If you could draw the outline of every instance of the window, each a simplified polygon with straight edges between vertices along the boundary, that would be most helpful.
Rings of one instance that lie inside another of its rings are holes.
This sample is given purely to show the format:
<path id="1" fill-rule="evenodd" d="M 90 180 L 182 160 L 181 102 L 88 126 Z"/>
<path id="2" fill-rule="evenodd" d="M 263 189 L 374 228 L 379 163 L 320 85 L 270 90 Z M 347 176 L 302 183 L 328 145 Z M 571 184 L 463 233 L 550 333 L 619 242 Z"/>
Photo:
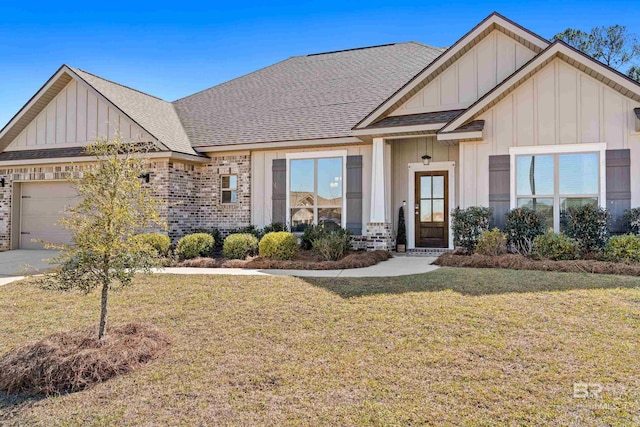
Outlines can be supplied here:
<path id="1" fill-rule="evenodd" d="M 221 178 L 221 200 L 223 204 L 229 204 L 237 202 L 237 175 L 223 175 Z"/>
<path id="2" fill-rule="evenodd" d="M 600 200 L 600 156 L 598 152 L 582 152 L 576 153 L 518 155 L 515 160 L 516 174 L 516 202 L 518 207 L 527 207 L 543 214 L 547 220 L 547 225 L 557 231 L 563 231 L 565 223 L 564 219 L 567 208 L 581 206 L 587 204 L 598 205 Z"/>
<path id="3" fill-rule="evenodd" d="M 343 226 L 343 157 L 332 157 L 328 158 L 318 158 L 290 159 L 289 164 L 289 191 L 288 198 L 291 230 L 295 232 L 302 232 L 308 226 L 312 224 L 320 224 L 333 228 L 337 228 Z"/>

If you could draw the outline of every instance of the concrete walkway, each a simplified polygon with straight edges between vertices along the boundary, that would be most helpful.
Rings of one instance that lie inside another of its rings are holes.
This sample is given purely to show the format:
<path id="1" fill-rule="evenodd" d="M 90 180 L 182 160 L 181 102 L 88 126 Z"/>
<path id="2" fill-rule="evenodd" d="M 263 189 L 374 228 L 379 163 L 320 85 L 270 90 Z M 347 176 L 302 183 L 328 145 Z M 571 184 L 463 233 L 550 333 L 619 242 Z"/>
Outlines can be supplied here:
<path id="1" fill-rule="evenodd" d="M 227 268 L 202 268 L 174 267 L 153 270 L 161 274 L 203 275 L 267 276 L 321 277 L 335 278 L 340 277 L 387 277 L 427 273 L 439 268 L 431 263 L 437 258 L 432 257 L 394 256 L 390 259 L 369 267 L 355 269 L 335 270 L 290 270 L 268 269 L 263 270 L 253 269 Z M 17 250 L 0 253 L 0 286 L 20 280 L 26 276 L 41 273 L 51 266 L 45 261 L 57 255 L 56 251 L 36 250 Z"/>
<path id="2" fill-rule="evenodd" d="M 335 270 L 290 270 L 268 269 L 263 270 L 253 269 L 227 268 L 190 268 L 186 267 L 157 269 L 156 273 L 195 275 L 201 274 L 210 275 L 267 276 L 323 277 L 328 277 L 332 278 L 343 277 L 388 277 L 427 273 L 436 270 L 438 267 L 432 264 L 436 257 L 396 256 L 388 260 L 381 262 L 373 266 L 355 269 Z"/>

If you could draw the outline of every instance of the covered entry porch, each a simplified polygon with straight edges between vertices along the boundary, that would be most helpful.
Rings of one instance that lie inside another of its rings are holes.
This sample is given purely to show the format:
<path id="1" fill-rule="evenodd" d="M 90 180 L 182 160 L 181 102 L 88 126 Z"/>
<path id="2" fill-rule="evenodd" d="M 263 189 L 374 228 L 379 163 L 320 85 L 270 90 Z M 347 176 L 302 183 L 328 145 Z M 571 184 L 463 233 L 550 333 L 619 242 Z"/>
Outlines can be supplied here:
<path id="1" fill-rule="evenodd" d="M 473 135 L 465 131 L 448 134 L 436 134 L 443 124 L 439 122 L 408 126 L 392 125 L 370 129 L 373 147 L 372 156 L 372 168 L 370 221 L 367 225 L 367 234 L 375 249 L 395 250 L 398 227 L 399 207 L 404 206 L 408 250 L 435 249 L 454 249 L 454 242 L 451 225 L 451 211 L 460 204 L 460 155 L 459 142 L 476 143 L 481 139 L 482 130 L 474 130 Z M 407 116 L 392 118 L 396 121 Z"/>

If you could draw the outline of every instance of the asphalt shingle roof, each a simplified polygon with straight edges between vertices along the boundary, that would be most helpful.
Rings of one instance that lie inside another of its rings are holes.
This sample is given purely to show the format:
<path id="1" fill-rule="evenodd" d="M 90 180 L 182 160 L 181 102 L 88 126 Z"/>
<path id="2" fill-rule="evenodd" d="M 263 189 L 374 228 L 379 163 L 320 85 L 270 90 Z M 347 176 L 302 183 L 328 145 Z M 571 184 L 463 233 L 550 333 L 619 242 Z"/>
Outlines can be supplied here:
<path id="1" fill-rule="evenodd" d="M 352 127 L 385 100 L 443 52 L 444 50 L 413 42 L 395 44 L 321 54 L 294 57 L 179 100 L 173 103 L 193 147 L 339 137 L 350 136 Z"/>
<path id="2" fill-rule="evenodd" d="M 191 145 L 188 137 L 183 128 L 177 113 L 172 103 L 105 79 L 79 69 L 70 67 L 69 68 L 141 126 L 170 150 L 179 153 L 196 154 Z"/>
<path id="3" fill-rule="evenodd" d="M 0 153 L 0 161 L 21 160 L 40 159 L 55 158 L 72 157 L 85 156 L 85 147 L 65 147 L 63 148 L 43 149 L 8 151 Z"/>
<path id="4" fill-rule="evenodd" d="M 434 112 L 413 114 L 409 115 L 393 116 L 386 117 L 366 127 L 366 129 L 400 126 L 418 125 L 440 123 L 447 123 L 462 114 L 465 110 L 461 109 L 459 110 L 440 111 Z"/>

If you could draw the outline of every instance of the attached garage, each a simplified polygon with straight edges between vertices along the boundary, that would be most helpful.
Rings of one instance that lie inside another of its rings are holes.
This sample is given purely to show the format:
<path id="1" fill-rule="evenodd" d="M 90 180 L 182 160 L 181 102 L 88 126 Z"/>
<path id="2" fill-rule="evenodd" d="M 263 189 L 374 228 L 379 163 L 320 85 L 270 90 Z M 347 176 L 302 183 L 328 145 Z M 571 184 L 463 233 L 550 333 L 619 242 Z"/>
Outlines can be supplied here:
<path id="1" fill-rule="evenodd" d="M 70 233 L 57 224 L 68 207 L 75 205 L 78 201 L 77 193 L 72 184 L 65 182 L 22 182 L 18 191 L 20 216 L 19 231 L 19 249 L 42 249 L 44 244 L 32 241 L 39 239 L 53 243 L 68 243 L 70 239 Z"/>

